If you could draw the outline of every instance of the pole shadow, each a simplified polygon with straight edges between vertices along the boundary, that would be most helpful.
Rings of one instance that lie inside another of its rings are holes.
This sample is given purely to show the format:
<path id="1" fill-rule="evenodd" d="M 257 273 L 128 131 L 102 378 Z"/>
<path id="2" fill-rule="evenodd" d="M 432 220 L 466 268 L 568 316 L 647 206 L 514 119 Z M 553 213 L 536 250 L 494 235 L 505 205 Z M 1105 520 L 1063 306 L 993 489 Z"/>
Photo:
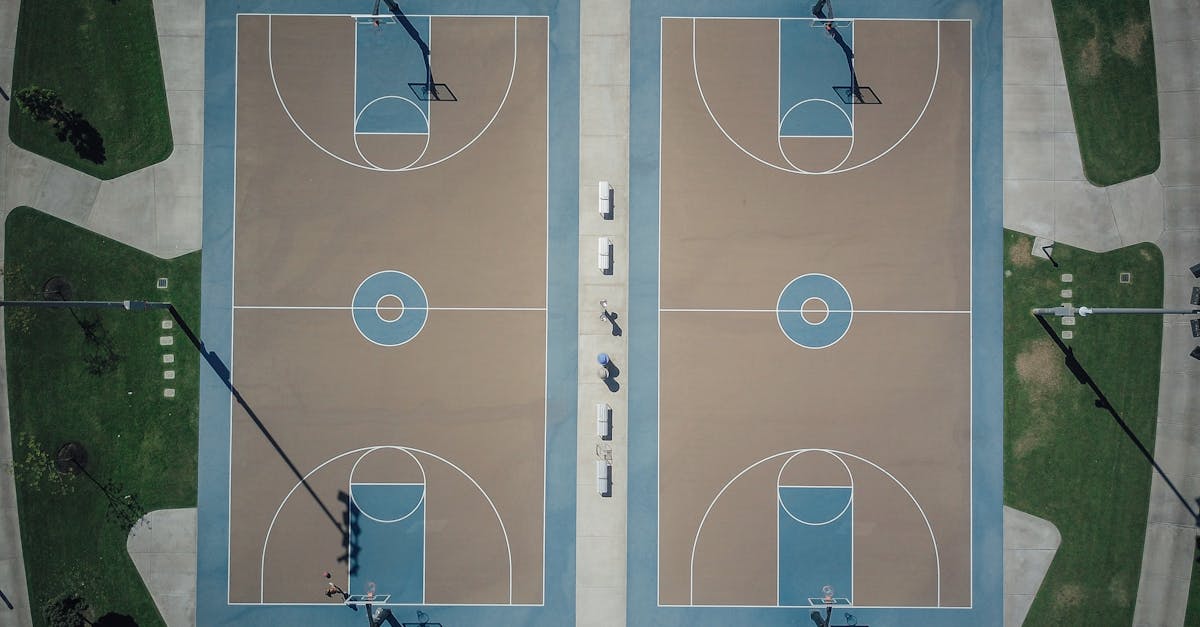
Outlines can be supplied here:
<path id="1" fill-rule="evenodd" d="M 168 311 L 192 344 L 199 352 L 228 389 L 232 395 L 289 469 L 331 523 L 343 537 L 343 543 L 347 543 L 348 528 L 331 511 L 308 483 L 298 468 L 270 432 L 254 410 L 232 383 L 229 369 L 220 357 L 213 351 L 209 351 L 173 305 L 168 305 Z"/>
<path id="2" fill-rule="evenodd" d="M 350 497 L 347 492 L 339 490 L 337 498 L 344 506 L 342 514 L 342 520 L 345 530 L 342 535 L 342 541 L 343 555 L 338 558 L 337 562 L 347 562 L 349 566 L 349 571 L 351 575 L 357 574 L 358 569 L 357 560 L 361 547 L 357 540 L 360 529 L 358 521 L 358 516 L 354 513 L 350 503 Z"/>

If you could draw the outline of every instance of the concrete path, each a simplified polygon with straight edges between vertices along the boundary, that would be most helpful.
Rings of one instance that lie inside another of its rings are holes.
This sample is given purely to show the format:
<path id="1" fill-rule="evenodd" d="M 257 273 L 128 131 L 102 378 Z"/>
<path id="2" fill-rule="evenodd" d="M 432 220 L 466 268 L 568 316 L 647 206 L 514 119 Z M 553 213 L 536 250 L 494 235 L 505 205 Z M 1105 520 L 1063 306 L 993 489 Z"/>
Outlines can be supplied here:
<path id="1" fill-rule="evenodd" d="M 14 206 L 28 205 L 160 257 L 172 257 L 198 250 L 201 244 L 201 191 L 203 136 L 203 65 L 204 3 L 187 0 L 153 0 L 175 149 L 166 161 L 110 181 L 103 182 L 13 146 L 7 137 L 8 119 L 14 105 L 8 101 L 0 102 L 0 217 L 0 225 Z M 32 624 L 21 547 L 14 485 L 10 473 L 0 473 L 0 594 L 0 624 L 21 627 Z M 169 518 L 156 526 L 175 528 L 170 535 L 171 552 L 192 564 L 192 583 L 186 596 L 167 596 L 168 604 L 158 603 L 170 626 L 194 625 L 194 600 L 195 528 L 174 527 Z M 11 96 L 12 67 L 20 1 L 0 2 L 0 86 Z M 0 359 L 0 467 L 11 463 L 11 441 L 8 415 L 7 368 Z M 142 574 L 153 586 L 179 580 L 173 565 L 161 571 L 153 565 L 166 562 L 151 560 L 151 572 Z M 5 347 L 0 327 L 0 356 Z M 4 246 L 0 237 L 0 257 Z"/>
<path id="2" fill-rule="evenodd" d="M 203 56 L 204 3 L 184 0 L 154 0 L 154 6 L 175 150 L 165 161 L 110 181 L 102 181 L 11 145 L 6 131 L 0 141 L 0 171 L 6 184 L 0 187 L 0 207 L 6 212 L 19 205 L 28 205 L 155 255 L 169 258 L 199 249 L 201 244 L 203 144 Z M 0 52 L 0 82 L 11 86 L 12 51 L 20 2 L 5 2 L 0 10 L 0 39 L 5 47 Z M 5 129 L 9 103 L 5 103 Z"/>
<path id="3" fill-rule="evenodd" d="M 168 627 L 183 627 L 195 625 L 195 598 L 197 563 L 195 546 L 197 513 L 195 508 L 150 511 L 131 531 L 127 540 L 127 551 L 146 584 Z"/>
<path id="4" fill-rule="evenodd" d="M 597 353 L 608 353 L 617 367 L 627 372 L 628 232 L 629 56 L 630 5 L 628 0 L 590 0 L 580 3 L 580 101 L 579 368 L 577 457 L 576 624 L 581 627 L 612 627 L 626 624 L 626 527 L 628 496 L 627 375 L 616 378 L 619 387 L 614 393 L 598 376 Z M 595 462 L 602 457 L 612 458 L 612 497 L 601 497 L 597 491 Z M 596 436 L 596 404 L 605 402 L 612 408 L 613 440 L 604 443 Z M 598 237 L 613 238 L 613 274 L 603 275 L 597 265 Z M 614 209 L 610 221 L 600 217 L 598 183 L 603 179 L 613 185 Z M 600 300 L 605 298 L 623 334 L 615 337 L 613 324 L 601 318 Z"/>
<path id="5" fill-rule="evenodd" d="M 1005 627 L 1021 627 L 1061 542 L 1061 535 L 1053 523 L 1009 507 L 1004 507 L 1004 557 L 1005 593 L 1004 606 Z"/>
<path id="6" fill-rule="evenodd" d="M 0 358 L 0 594 L 5 595 L 0 601 L 0 624 L 24 627 L 32 624 L 20 536 L 15 484 L 12 475 L 4 469 L 11 468 L 12 458 L 11 434 L 9 421 L 6 360 Z M 0 85 L 11 98 L 11 73 L 19 9 L 19 2 L 0 2 Z M 15 183 L 14 173 L 7 168 L 9 145 L 7 129 L 11 104 L 7 99 L 0 102 L 0 201 L 3 201 L 6 189 Z M 0 202 L 0 225 L 12 207 Z M 3 326 L 0 326 L 0 356 L 5 354 Z M 0 237 L 0 260 L 3 256 L 4 246 L 3 237 Z"/>
<path id="7" fill-rule="evenodd" d="M 1158 87 L 1162 162 L 1157 173 L 1107 188 L 1093 187 L 1083 176 L 1050 0 L 1005 0 L 1005 227 L 1100 252 L 1141 242 L 1155 242 L 1164 253 L 1166 305 L 1184 305 L 1189 301 L 1192 287 L 1200 283 L 1187 269 L 1200 261 L 1200 71 L 1200 6 L 1192 0 L 1151 0 Z M 1195 522 L 1158 475 L 1153 476 L 1146 538 L 1134 623 L 1139 626 L 1183 625 L 1196 532 Z M 1200 496 L 1200 414 L 1197 410 L 1197 392 L 1200 388 L 1200 362 L 1187 356 L 1196 344 L 1185 317 L 1165 317 L 1155 456 L 1184 495 Z"/>
<path id="8" fill-rule="evenodd" d="M 1165 299 L 1168 304 L 1187 304 L 1194 286 L 1200 286 L 1200 280 L 1191 274 L 1189 267 L 1200 262 L 1200 69 L 1200 6 L 1193 0 L 1150 0 L 1154 31 L 1163 162 L 1156 176 L 1162 187 L 1165 229 L 1157 241 L 1165 260 Z M 1196 522 L 1162 480 L 1155 476 L 1152 484 L 1140 583 L 1133 625 L 1152 627 L 1184 624 L 1197 532 Z M 1165 320 L 1164 327 L 1155 457 L 1188 500 L 1200 496 L 1200 403 L 1196 397 L 1200 386 L 1200 362 L 1187 355 L 1200 341 L 1193 339 L 1187 318 L 1176 316 Z"/>

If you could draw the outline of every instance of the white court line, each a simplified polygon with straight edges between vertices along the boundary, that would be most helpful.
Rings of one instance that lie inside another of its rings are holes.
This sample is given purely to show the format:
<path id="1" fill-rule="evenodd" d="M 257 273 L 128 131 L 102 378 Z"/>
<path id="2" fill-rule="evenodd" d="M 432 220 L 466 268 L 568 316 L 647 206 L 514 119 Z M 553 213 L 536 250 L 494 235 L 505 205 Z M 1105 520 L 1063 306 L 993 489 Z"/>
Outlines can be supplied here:
<path id="1" fill-rule="evenodd" d="M 941 50 L 941 20 L 912 20 L 917 21 L 934 22 L 937 26 L 935 71 L 926 101 L 921 111 L 908 130 L 891 146 L 876 156 L 854 165 L 829 171 L 809 171 L 794 167 L 790 169 L 767 161 L 751 152 L 736 141 L 720 123 L 707 100 L 699 77 L 696 50 L 696 18 L 692 18 L 692 54 L 694 78 L 702 102 L 711 119 L 727 140 L 746 155 L 762 164 L 780 171 L 796 174 L 815 175 L 837 174 L 851 171 L 867 165 L 885 156 L 902 143 L 920 123 L 930 104 L 935 92 L 940 72 Z"/>
<path id="2" fill-rule="evenodd" d="M 473 138 L 457 150 L 437 160 L 421 165 L 402 168 L 381 168 L 354 162 L 334 153 L 318 142 L 302 127 L 290 111 L 280 90 L 274 66 L 272 36 L 273 38 L 273 16 L 278 15 L 285 16 L 304 15 L 302 14 L 268 14 L 268 34 L 267 51 L 269 70 L 272 82 L 278 101 L 295 128 L 316 148 L 327 155 L 347 165 L 364 170 L 380 172 L 400 172 L 415 171 L 436 165 L 456 156 L 471 146 L 488 130 L 503 108 L 511 91 L 516 74 L 518 42 L 517 27 L 519 16 L 499 16 L 513 18 L 513 56 L 509 80 L 504 95 L 491 118 Z"/>
<path id="3" fill-rule="evenodd" d="M 778 452 L 761 459 L 741 470 L 722 487 L 710 503 L 700 521 L 692 545 L 689 572 L 689 606 L 696 606 L 694 598 L 695 566 L 695 557 L 703 527 L 712 509 L 730 486 L 745 474 L 759 465 L 781 456 L 810 451 L 820 451 L 827 452 L 839 457 L 844 455 L 866 463 L 883 473 L 902 489 L 917 508 L 923 519 L 931 540 L 935 561 L 936 607 L 941 607 L 941 579 L 940 556 L 935 534 L 927 516 L 920 504 L 908 488 L 887 470 L 866 458 L 840 450 L 821 448 L 802 448 Z"/>
<path id="4" fill-rule="evenodd" d="M 397 307 L 393 306 L 385 307 L 359 306 L 279 306 L 257 305 L 235 305 L 233 309 L 260 310 L 326 310 L 339 311 L 362 310 L 405 310 L 432 311 L 546 311 L 547 307 L 421 307 L 411 306 Z"/>
<path id="5" fill-rule="evenodd" d="M 843 459 L 831 453 L 826 453 L 836 458 L 846 471 L 851 484 L 847 486 L 820 486 L 798 485 L 784 485 L 780 483 L 782 476 L 788 465 L 796 457 L 805 453 L 795 453 L 780 466 L 776 481 L 776 502 L 792 520 L 808 526 L 823 526 L 834 522 L 842 517 L 853 503 L 854 477 L 852 472 Z M 795 516 L 783 503 L 779 487 L 798 488 L 834 488 L 849 489 L 851 494 L 844 508 L 833 518 L 822 523 L 810 523 Z M 781 605 L 780 598 L 780 584 L 782 564 L 780 545 L 780 529 L 778 511 L 774 516 L 776 524 L 776 606 Z M 851 585 L 853 590 L 853 517 L 852 515 L 850 536 L 851 548 L 850 568 L 851 572 Z"/>
<path id="6" fill-rule="evenodd" d="M 802 452 L 794 454 L 785 461 L 781 466 L 777 476 L 776 493 L 776 500 L 780 508 L 793 520 L 801 524 L 808 526 L 824 526 L 837 521 L 847 512 L 853 503 L 854 475 L 843 459 L 831 453 L 827 453 L 836 459 L 841 463 L 847 474 L 850 480 L 849 490 L 851 490 L 851 494 L 842 510 L 835 516 L 828 520 L 823 522 L 817 523 L 807 521 L 793 514 L 783 501 L 778 488 L 783 487 L 780 483 L 782 476 L 786 469 L 793 459 L 800 455 L 805 454 Z M 778 538 L 778 531 L 776 552 L 779 553 Z M 779 567 L 779 561 L 777 558 L 777 571 Z M 851 532 L 851 541 L 853 538 L 853 532 Z M 799 487 L 797 486 L 786 486 L 789 487 Z M 835 487 L 833 486 L 823 486 L 826 487 Z"/>
<path id="7" fill-rule="evenodd" d="M 362 116 L 366 113 L 370 106 L 382 100 L 399 100 L 407 103 L 416 109 L 421 116 L 427 129 L 425 133 L 410 133 L 410 135 L 424 135 L 424 147 L 417 157 L 401 169 L 407 169 L 419 161 L 428 149 L 431 138 L 431 123 L 430 118 L 423 109 L 409 98 L 402 96 L 391 95 L 378 97 L 365 104 L 362 109 L 355 116 L 353 122 L 353 141 L 356 151 L 363 161 L 378 170 L 386 169 L 374 163 L 364 155 L 359 143 L 359 136 L 364 134 L 357 131 Z M 357 94 L 357 75 L 355 81 L 355 89 Z M 357 48 L 356 50 L 356 65 L 357 63 Z"/>
<path id="8" fill-rule="evenodd" d="M 857 309 L 733 309 L 675 308 L 661 308 L 659 312 L 674 313 L 770 313 L 774 314 L 783 313 L 818 313 L 825 312 L 829 313 L 874 314 L 970 314 L 971 310 L 879 310 Z"/>
<path id="9" fill-rule="evenodd" d="M 882 157 L 893 149 L 907 137 L 921 120 L 930 105 L 940 72 L 941 49 L 940 44 L 940 28 L 941 22 L 973 24 L 970 18 L 929 19 L 925 18 L 850 18 L 846 21 L 881 22 L 928 22 L 933 21 L 937 23 L 937 62 L 933 83 L 930 88 L 930 93 L 918 118 L 900 140 L 886 151 L 870 160 L 847 169 L 855 169 L 866 165 Z M 693 23 L 693 52 L 695 48 L 695 23 L 696 19 L 711 20 L 760 20 L 765 19 L 757 16 L 739 17 L 733 16 L 711 17 L 699 17 L 687 15 L 664 15 L 659 18 L 661 31 L 662 23 L 668 19 L 690 19 Z M 882 609 L 935 609 L 945 607 L 952 607 L 956 609 L 970 609 L 973 605 L 973 595 L 974 589 L 972 585 L 972 605 L 965 606 L 945 606 L 941 604 L 940 593 L 940 575 L 939 573 L 938 586 L 938 605 L 915 605 L 909 606 L 887 605 L 866 605 L 854 607 Z M 974 329 L 972 311 L 968 310 L 855 310 L 854 313 L 968 314 L 971 318 L 972 329 Z M 663 217 L 661 209 L 662 201 L 661 170 L 659 174 L 658 199 L 659 212 L 658 219 L 658 232 L 659 246 L 658 273 L 659 294 L 661 294 L 662 276 L 662 258 L 661 254 Z M 661 312 L 748 312 L 778 313 L 778 310 L 699 309 L 675 309 L 658 307 L 658 325 L 661 329 Z M 756 156 L 748 152 L 735 142 L 723 128 L 713 115 L 708 103 L 703 101 L 715 124 L 730 141 L 749 156 L 771 167 L 787 170 L 763 161 Z M 662 125 L 663 115 L 662 86 L 663 82 L 662 69 L 660 64 L 659 81 L 659 112 L 658 143 L 660 153 L 662 146 Z M 659 477 L 661 477 L 661 420 L 657 423 L 659 456 L 655 459 Z M 656 533 L 658 547 L 662 546 L 662 533 L 661 517 L 656 517 L 657 528 Z M 661 560 L 656 560 L 657 581 L 659 589 L 658 595 L 661 600 Z M 694 605 L 674 604 L 665 604 L 660 601 L 657 607 L 695 607 Z M 661 415 L 662 399 L 660 390 L 656 398 L 657 414 Z M 720 605 L 715 607 L 730 607 L 743 608 L 762 607 L 757 605 Z M 971 117 L 973 126 L 974 121 L 973 113 L 974 89 L 970 90 L 972 112 Z M 663 59 L 664 45 L 660 37 L 659 61 Z M 973 567 L 974 539 L 970 545 L 972 565 L 970 572 L 974 573 Z M 661 480 L 657 486 L 658 504 L 661 505 Z M 660 333 L 656 355 L 661 356 L 662 352 L 661 347 L 662 341 Z M 660 382 L 662 366 L 661 359 L 656 359 Z M 973 487 L 973 446 L 970 451 L 972 460 L 970 469 Z M 972 524 L 974 521 L 973 490 L 971 491 L 971 500 Z M 972 125 L 971 143 L 973 147 L 974 129 Z M 973 174 L 971 178 L 972 192 L 971 198 L 973 203 Z M 973 167 L 973 148 L 970 153 Z M 973 355 L 973 332 L 971 342 Z M 971 389 L 973 408 L 973 385 Z M 973 56 L 973 44 L 970 48 Z M 970 68 L 974 68 L 972 59 Z M 971 216 L 973 222 L 973 204 Z M 809 18 L 793 18 L 797 19 L 811 19 Z M 698 80 L 696 87 L 700 88 Z M 936 544 L 935 540 L 935 558 L 936 556 Z M 973 269 L 973 255 L 971 259 Z M 940 573 L 940 559 L 938 565 Z"/>
<path id="10" fill-rule="evenodd" d="M 237 215 L 237 140 L 238 116 L 239 70 L 235 70 L 234 75 L 233 123 L 232 134 L 233 141 L 232 156 L 232 190 L 230 202 L 231 221 L 230 226 L 230 303 L 236 302 L 236 263 L 237 241 L 236 233 Z M 233 445 L 234 394 L 228 393 L 229 407 L 227 463 L 226 522 L 226 603 L 231 604 L 232 584 L 231 569 L 232 559 Z M 234 339 L 236 327 L 235 310 L 231 307 L 230 311 L 228 376 L 231 385 L 234 380 Z M 234 54 L 235 64 L 240 60 L 240 15 L 235 20 Z"/>
<path id="11" fill-rule="evenodd" d="M 821 102 L 829 104 L 842 113 L 850 128 L 849 143 L 846 151 L 840 162 L 827 170 L 818 171 L 815 173 L 822 174 L 836 172 L 848 161 L 854 149 L 856 135 L 854 121 L 848 112 L 836 103 L 830 100 L 822 98 L 808 98 L 794 104 L 780 117 L 777 129 L 777 146 L 780 154 L 790 167 L 797 171 L 804 171 L 791 161 L 783 147 L 783 141 L 785 137 L 791 138 L 802 137 L 826 137 L 824 136 L 795 136 L 782 134 L 782 127 L 787 117 L 795 108 L 810 102 Z M 782 88 L 780 82 L 777 86 L 777 93 Z M 779 63 L 782 68 L 782 58 Z M 853 107 L 853 104 L 847 106 Z"/>
<path id="12" fill-rule="evenodd" d="M 504 521 L 491 498 L 472 476 L 454 463 L 432 452 L 412 447 L 393 445 L 377 445 L 357 448 L 332 457 L 313 468 L 298 481 L 281 501 L 272 518 L 263 541 L 260 563 L 260 600 L 258 604 L 264 604 L 265 584 L 265 560 L 271 533 L 279 515 L 286 503 L 300 486 L 305 484 L 309 477 L 328 464 L 348 455 L 363 452 L 367 453 L 384 448 L 392 448 L 427 455 L 450 466 L 470 481 L 483 496 L 488 503 L 497 519 L 505 541 L 508 564 L 508 602 L 489 605 L 512 605 L 513 574 L 512 553 L 511 544 Z"/>
<path id="13" fill-rule="evenodd" d="M 537 18 L 549 21 L 549 15 L 445 14 L 436 17 L 501 18 L 511 18 L 513 22 L 513 57 L 508 84 L 503 98 L 488 122 L 471 141 L 453 153 L 435 162 L 412 168 L 414 170 L 435 165 L 455 156 L 465 150 L 485 133 L 496 119 L 503 108 L 511 91 L 514 82 L 516 69 L 518 36 L 517 27 L 520 18 Z M 292 123 L 310 143 L 330 156 L 349 165 L 365 169 L 372 169 L 348 161 L 326 150 L 302 129 L 284 103 L 274 72 L 270 38 L 271 20 L 275 15 L 307 16 L 323 18 L 332 17 L 327 13 L 305 13 L 283 14 L 245 12 L 237 14 L 236 27 L 240 27 L 240 19 L 241 15 L 264 17 L 268 17 L 268 55 L 271 66 L 271 76 L 276 95 Z M 547 508 L 546 480 L 548 453 L 548 423 L 543 424 L 543 475 L 541 484 L 543 493 L 542 538 L 546 539 Z M 426 310 L 465 311 L 540 311 L 548 315 L 548 309 L 544 307 L 435 307 Z M 509 605 L 520 607 L 544 607 L 546 548 L 542 546 L 542 603 L 512 603 L 512 570 L 511 547 L 509 547 Z M 232 470 L 233 450 L 232 424 L 233 420 L 233 395 L 229 395 L 230 430 L 227 481 L 227 494 L 233 494 L 233 474 Z M 234 270 L 236 261 L 236 212 L 237 204 L 235 199 L 233 206 L 234 219 L 231 227 L 233 234 L 233 245 L 231 255 L 231 302 L 236 301 L 236 271 Z M 260 603 L 233 602 L 230 597 L 231 591 L 228 585 L 226 591 L 226 602 L 230 605 L 279 605 L 283 606 L 308 605 L 323 607 L 329 605 L 324 603 L 275 603 L 262 601 L 262 588 L 260 580 Z M 232 499 L 227 502 L 227 547 L 226 564 L 232 564 Z M 548 112 L 550 101 L 551 70 L 548 64 L 546 72 L 546 106 Z M 441 603 L 448 606 L 487 607 L 497 605 L 486 603 Z M 235 329 L 235 310 L 239 308 L 254 309 L 260 307 L 248 306 L 232 306 L 230 312 L 230 328 Z M 237 107 L 235 107 L 233 131 L 235 153 L 237 145 Z M 547 62 L 550 58 L 551 41 L 547 35 L 545 47 Z M 549 123 L 549 115 L 547 115 L 546 126 L 546 144 L 548 149 L 550 144 Z M 232 381 L 233 361 L 233 346 L 231 340 L 230 349 L 230 376 Z M 455 466 L 456 470 L 463 474 L 483 492 L 482 488 L 465 472 Z M 239 38 L 235 38 L 235 58 L 240 58 L 238 47 Z M 548 399 L 544 404 L 544 420 L 548 420 Z M 507 544 L 509 539 L 501 518 L 500 523 Z M 484 493 L 498 518 L 499 514 L 490 498 Z M 547 223 L 547 256 L 549 253 L 549 223 Z M 233 174 L 234 186 L 236 190 L 237 174 L 235 165 Z M 237 76 L 235 72 L 234 82 L 235 96 L 238 88 Z M 548 323 L 547 325 L 546 350 L 548 359 Z M 547 192 L 546 209 L 548 213 L 550 200 Z M 549 174 L 549 161 L 547 161 L 547 177 Z M 369 17 L 366 13 L 357 17 Z M 543 384 L 549 386 L 548 378 Z M 549 266 L 547 266 L 547 278 L 549 275 Z M 549 292 L 549 283 L 547 283 L 547 295 Z M 449 464 L 448 460 L 441 460 Z"/>
<path id="14" fill-rule="evenodd" d="M 427 475 L 423 464 L 408 450 L 400 449 L 410 457 L 417 465 L 421 472 L 422 480 L 421 484 L 401 483 L 377 483 L 355 482 L 354 475 L 360 462 L 375 451 L 369 451 L 360 456 L 355 462 L 349 474 L 347 495 L 349 500 L 355 504 L 361 514 L 371 520 L 381 524 L 389 524 L 405 520 L 418 510 L 424 504 L 427 491 Z M 406 514 L 398 518 L 385 520 L 374 517 L 367 510 L 357 503 L 354 493 L 354 485 L 386 485 L 390 486 L 401 485 L 422 485 L 421 495 L 416 505 Z M 422 534 L 425 535 L 425 528 L 422 526 Z M 348 558 L 348 569 L 352 567 Z"/>

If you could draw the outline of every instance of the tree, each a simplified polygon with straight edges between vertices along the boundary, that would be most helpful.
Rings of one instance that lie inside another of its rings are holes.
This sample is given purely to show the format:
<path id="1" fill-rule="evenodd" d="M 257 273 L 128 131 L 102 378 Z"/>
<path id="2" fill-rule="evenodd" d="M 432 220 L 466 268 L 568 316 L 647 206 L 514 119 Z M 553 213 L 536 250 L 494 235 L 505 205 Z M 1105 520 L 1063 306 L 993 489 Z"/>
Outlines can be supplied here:
<path id="1" fill-rule="evenodd" d="M 6 332 L 27 333 L 32 326 L 34 319 L 34 309 L 27 307 L 18 307 L 14 308 L 5 308 L 3 312 L 4 319 L 7 323 Z M 21 266 L 15 265 L 0 266 L 0 278 L 4 279 L 6 292 L 11 297 L 16 297 L 18 292 L 22 295 L 27 291 L 23 283 Z M 12 285 L 8 285 L 11 278 Z"/>
<path id="2" fill-rule="evenodd" d="M 56 460 L 40 444 L 33 434 L 23 431 L 19 437 L 18 447 L 14 452 L 14 459 L 9 469 L 18 483 L 35 492 L 45 489 L 51 494 L 61 496 L 69 494 L 74 491 L 74 474 L 60 472 L 56 467 Z M 23 455 L 17 453 L 23 450 Z"/>
<path id="3" fill-rule="evenodd" d="M 20 108 L 32 117 L 35 121 L 42 122 L 48 121 L 54 126 L 59 126 L 62 122 L 67 111 L 62 99 L 54 91 L 36 86 L 30 86 L 17 91 L 15 95 Z"/>

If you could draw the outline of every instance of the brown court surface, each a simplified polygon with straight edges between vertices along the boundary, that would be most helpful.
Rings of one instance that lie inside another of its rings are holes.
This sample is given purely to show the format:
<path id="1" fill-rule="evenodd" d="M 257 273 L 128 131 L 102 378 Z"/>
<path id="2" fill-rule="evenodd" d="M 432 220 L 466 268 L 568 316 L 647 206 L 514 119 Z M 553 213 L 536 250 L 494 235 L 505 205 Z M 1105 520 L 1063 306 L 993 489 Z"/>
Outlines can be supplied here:
<path id="1" fill-rule="evenodd" d="M 667 605 L 776 605 L 777 580 L 775 483 L 786 456 L 765 461 L 734 481 L 710 510 L 697 543 L 697 529 L 715 497 L 739 472 L 779 452 L 807 448 L 841 450 L 854 479 L 853 603 L 859 607 L 971 606 L 971 358 L 970 281 L 971 189 L 970 23 L 959 21 L 858 21 L 853 35 L 859 83 L 873 87 L 885 104 L 855 107 L 853 147 L 848 139 L 778 139 L 778 21 L 771 19 L 718 20 L 664 19 L 662 25 L 660 412 L 659 604 Z M 828 274 L 846 286 L 856 310 L 850 330 L 839 343 L 817 351 L 796 346 L 781 332 L 774 311 L 782 288 L 807 272 Z M 793 485 L 838 485 L 821 463 L 788 466 Z M 839 174 L 807 175 L 783 170 L 824 170 L 836 167 L 848 151 Z M 714 116 L 742 149 L 721 133 Z"/>
<path id="2" fill-rule="evenodd" d="M 345 496 L 354 464 L 354 482 L 411 482 L 426 481 L 425 603 L 509 603 L 508 560 L 503 533 L 482 491 L 490 498 L 503 522 L 511 549 L 512 603 L 542 603 L 544 550 L 547 160 L 547 19 L 433 17 L 430 30 L 439 50 L 454 50 L 434 57 L 436 80 L 450 84 L 459 102 L 430 104 L 430 144 L 415 136 L 362 136 L 356 149 L 353 135 L 355 22 L 347 16 L 241 16 L 238 29 L 233 383 L 254 415 L 234 403 L 232 414 L 229 600 L 234 603 L 336 603 L 324 595 L 324 570 L 346 587 Z M 420 334 L 400 347 L 377 346 L 360 335 L 347 308 L 362 279 L 381 270 L 401 270 L 420 282 L 433 308 Z M 309 479 L 301 487 L 288 462 Z"/>

